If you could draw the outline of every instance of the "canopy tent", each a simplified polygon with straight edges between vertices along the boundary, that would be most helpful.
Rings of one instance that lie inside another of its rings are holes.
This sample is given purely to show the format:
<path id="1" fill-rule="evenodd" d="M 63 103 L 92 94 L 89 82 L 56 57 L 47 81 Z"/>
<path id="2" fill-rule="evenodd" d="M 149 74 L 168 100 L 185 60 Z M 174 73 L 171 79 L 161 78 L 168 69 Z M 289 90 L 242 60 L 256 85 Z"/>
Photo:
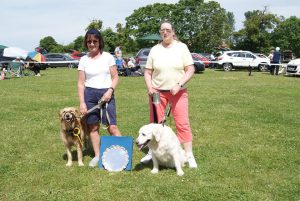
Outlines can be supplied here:
<path id="1" fill-rule="evenodd" d="M 0 49 L 3 49 L 8 47 L 4 45 L 0 45 Z"/>
<path id="2" fill-rule="evenodd" d="M 158 41 L 162 40 L 161 36 L 158 34 L 148 34 L 150 35 L 146 35 L 143 37 L 138 39 L 141 40 L 151 40 Z"/>
<path id="3" fill-rule="evenodd" d="M 6 57 L 10 57 L 14 58 L 19 57 L 25 59 L 26 59 L 28 53 L 27 51 L 17 47 L 6 47 L 8 48 L 4 48 L 3 52 L 3 56 Z"/>

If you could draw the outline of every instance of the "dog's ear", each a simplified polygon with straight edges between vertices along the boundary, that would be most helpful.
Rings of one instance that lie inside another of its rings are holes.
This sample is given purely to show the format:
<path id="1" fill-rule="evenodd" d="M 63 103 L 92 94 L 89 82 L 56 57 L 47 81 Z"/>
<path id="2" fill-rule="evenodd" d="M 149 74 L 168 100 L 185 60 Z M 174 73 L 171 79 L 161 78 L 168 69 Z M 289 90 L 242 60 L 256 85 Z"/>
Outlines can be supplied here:
<path id="1" fill-rule="evenodd" d="M 160 141 L 161 133 L 161 127 L 155 127 L 153 131 L 153 135 L 156 141 L 159 142 Z"/>
<path id="2" fill-rule="evenodd" d="M 64 109 L 61 109 L 58 114 L 60 119 L 64 118 L 63 117 Z"/>
<path id="3" fill-rule="evenodd" d="M 76 114 L 77 117 L 80 116 L 80 112 L 78 108 L 74 108 L 74 110 Z"/>

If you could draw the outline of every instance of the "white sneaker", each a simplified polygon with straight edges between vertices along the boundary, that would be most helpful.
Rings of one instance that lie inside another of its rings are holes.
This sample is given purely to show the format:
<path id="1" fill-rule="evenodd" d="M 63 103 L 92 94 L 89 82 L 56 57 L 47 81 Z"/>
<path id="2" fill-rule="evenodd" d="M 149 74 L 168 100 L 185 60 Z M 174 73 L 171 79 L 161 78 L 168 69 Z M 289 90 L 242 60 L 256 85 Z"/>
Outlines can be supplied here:
<path id="1" fill-rule="evenodd" d="M 99 157 L 95 157 L 89 162 L 89 166 L 92 167 L 96 167 L 97 166 L 99 161 Z"/>
<path id="2" fill-rule="evenodd" d="M 193 155 L 189 157 L 188 160 L 189 168 L 197 168 L 197 164 Z"/>
<path id="3" fill-rule="evenodd" d="M 151 151 L 148 151 L 147 155 L 143 157 L 140 161 L 142 163 L 149 163 L 152 159 L 152 155 Z"/>

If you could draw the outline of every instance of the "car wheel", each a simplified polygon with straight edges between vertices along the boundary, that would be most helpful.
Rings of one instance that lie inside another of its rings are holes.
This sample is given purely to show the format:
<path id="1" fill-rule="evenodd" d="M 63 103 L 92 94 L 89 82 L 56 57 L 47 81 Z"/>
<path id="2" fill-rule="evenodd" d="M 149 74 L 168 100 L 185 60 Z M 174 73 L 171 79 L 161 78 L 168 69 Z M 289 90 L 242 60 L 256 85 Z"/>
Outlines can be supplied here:
<path id="1" fill-rule="evenodd" d="M 195 69 L 194 73 L 198 73 L 199 72 L 199 68 L 198 64 L 195 64 L 194 62 L 194 69 Z"/>
<path id="2" fill-rule="evenodd" d="M 232 64 L 228 63 L 224 63 L 223 66 L 223 70 L 226 71 L 231 71 L 232 69 Z"/>
<path id="3" fill-rule="evenodd" d="M 69 69 L 74 68 L 74 64 L 70 63 L 68 66 L 68 68 L 71 68 Z"/>
<path id="4" fill-rule="evenodd" d="M 268 65 L 264 64 L 259 64 L 258 67 L 258 71 L 267 71 L 268 69 Z"/>

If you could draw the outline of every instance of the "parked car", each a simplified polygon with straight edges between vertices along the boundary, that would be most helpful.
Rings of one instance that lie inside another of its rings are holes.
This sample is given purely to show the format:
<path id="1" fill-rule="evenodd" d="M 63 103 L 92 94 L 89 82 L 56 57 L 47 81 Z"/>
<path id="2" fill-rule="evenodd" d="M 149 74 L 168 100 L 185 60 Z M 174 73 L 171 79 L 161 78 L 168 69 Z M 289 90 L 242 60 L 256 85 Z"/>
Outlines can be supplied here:
<path id="1" fill-rule="evenodd" d="M 70 50 L 70 52 L 69 56 L 74 59 L 79 60 L 80 60 L 81 57 L 85 55 L 86 55 L 86 53 L 77 51 L 75 50 Z"/>
<path id="2" fill-rule="evenodd" d="M 195 57 L 192 56 L 194 62 L 195 72 L 195 73 L 199 73 L 205 71 L 205 65 L 199 58 Z"/>
<path id="3" fill-rule="evenodd" d="M 77 68 L 78 66 L 79 61 L 70 57 L 70 56 L 66 54 L 56 53 L 49 53 L 44 55 L 48 66 L 52 68 L 61 67 Z"/>
<path id="4" fill-rule="evenodd" d="M 206 68 L 207 67 L 210 65 L 210 62 L 211 64 L 210 60 L 201 54 L 199 53 L 191 53 L 193 58 L 197 58 L 203 62 Z"/>
<path id="5" fill-rule="evenodd" d="M 143 70 L 145 68 L 148 56 L 150 52 L 151 48 L 143 48 L 138 51 L 138 52 L 135 59 L 136 65 L 137 66 L 141 68 Z M 205 64 L 198 58 L 192 54 L 193 62 L 194 60 L 195 69 L 195 73 L 198 73 L 205 70 Z"/>
<path id="6" fill-rule="evenodd" d="M 300 75 L 300 58 L 292 60 L 287 64 L 286 75 Z"/>
<path id="7" fill-rule="evenodd" d="M 143 48 L 139 50 L 135 58 L 136 65 L 140 67 L 141 69 L 145 69 L 144 68 L 146 65 L 147 60 L 149 53 L 151 49 L 152 48 Z"/>
<path id="8" fill-rule="evenodd" d="M 282 51 L 281 54 L 281 63 L 287 63 L 291 61 L 292 60 L 296 59 L 295 54 L 290 50 L 284 50 L 286 51 Z"/>
<path id="9" fill-rule="evenodd" d="M 268 58 L 264 58 L 260 57 L 249 51 L 224 51 L 217 59 L 218 64 L 218 68 L 223 68 L 224 71 L 231 71 L 234 67 L 235 69 L 240 68 L 247 68 L 250 66 L 255 69 L 259 71 L 263 71 L 264 70 L 270 66 L 270 61 Z"/>
<path id="10" fill-rule="evenodd" d="M 262 68 L 258 70 L 262 71 L 270 71 L 270 67 L 272 66 L 266 65 L 260 67 Z M 267 56 L 261 53 L 253 53 L 256 55 L 261 58 L 269 59 Z"/>

